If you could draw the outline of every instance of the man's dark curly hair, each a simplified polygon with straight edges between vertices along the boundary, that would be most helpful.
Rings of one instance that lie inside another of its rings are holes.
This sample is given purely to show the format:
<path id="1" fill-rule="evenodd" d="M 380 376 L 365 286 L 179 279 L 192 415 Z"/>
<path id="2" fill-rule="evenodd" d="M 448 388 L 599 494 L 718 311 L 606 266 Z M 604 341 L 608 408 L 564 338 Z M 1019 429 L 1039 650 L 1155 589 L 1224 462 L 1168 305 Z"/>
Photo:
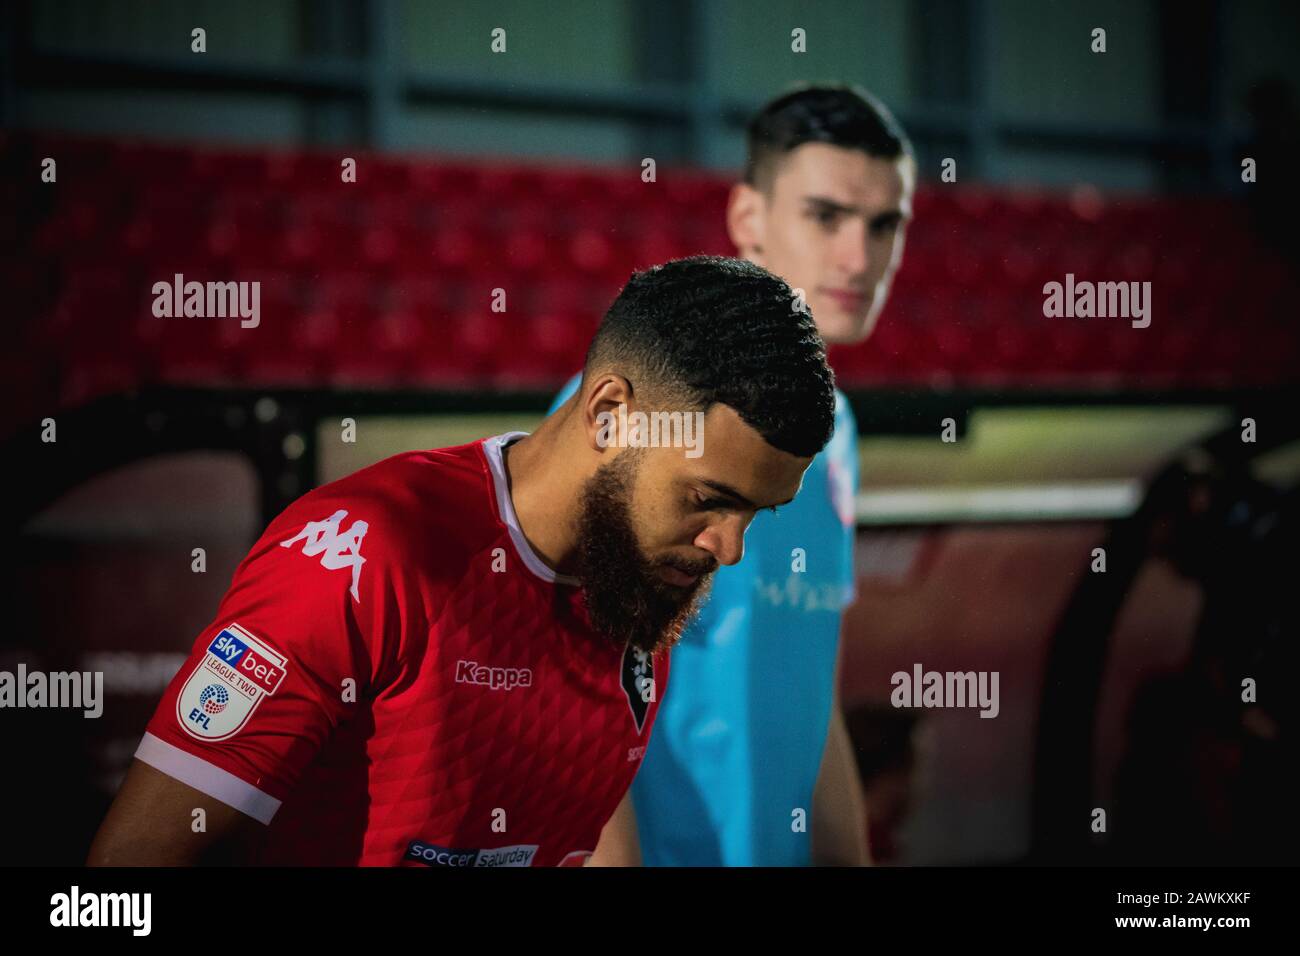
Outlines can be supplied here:
<path id="1" fill-rule="evenodd" d="M 765 190 L 771 187 L 779 161 L 797 147 L 812 142 L 859 150 L 875 158 L 892 160 L 914 155 L 907 137 L 886 106 L 869 93 L 848 85 L 801 85 L 771 101 L 753 117 L 748 126 L 745 182 L 754 187 Z"/>
<path id="2" fill-rule="evenodd" d="M 706 411 L 714 402 L 730 406 L 772 446 L 800 457 L 814 457 L 830 440 L 834 422 L 834 378 L 826 360 L 825 346 L 808 310 L 784 281 L 748 261 L 715 256 L 693 256 L 634 273 L 607 312 L 589 348 L 584 371 L 584 386 L 592 373 L 610 371 L 625 376 L 648 408 Z"/>

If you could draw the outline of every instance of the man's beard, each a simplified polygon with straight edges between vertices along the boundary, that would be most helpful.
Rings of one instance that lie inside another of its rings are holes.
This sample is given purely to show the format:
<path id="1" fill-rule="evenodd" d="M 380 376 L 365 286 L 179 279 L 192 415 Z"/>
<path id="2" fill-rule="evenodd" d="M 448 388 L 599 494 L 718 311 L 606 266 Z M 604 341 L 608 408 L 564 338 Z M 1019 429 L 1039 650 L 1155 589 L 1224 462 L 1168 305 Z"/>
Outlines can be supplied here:
<path id="1" fill-rule="evenodd" d="M 630 641 L 633 646 L 652 654 L 675 644 L 706 598 L 717 561 L 693 562 L 676 559 L 651 561 L 641 552 L 631 520 L 630 502 L 641 449 L 626 449 L 610 464 L 599 467 L 584 487 L 578 522 L 578 577 L 582 585 L 587 611 L 594 628 L 618 646 Z M 675 586 L 662 579 L 655 569 L 666 565 L 700 578 L 688 587 Z"/>

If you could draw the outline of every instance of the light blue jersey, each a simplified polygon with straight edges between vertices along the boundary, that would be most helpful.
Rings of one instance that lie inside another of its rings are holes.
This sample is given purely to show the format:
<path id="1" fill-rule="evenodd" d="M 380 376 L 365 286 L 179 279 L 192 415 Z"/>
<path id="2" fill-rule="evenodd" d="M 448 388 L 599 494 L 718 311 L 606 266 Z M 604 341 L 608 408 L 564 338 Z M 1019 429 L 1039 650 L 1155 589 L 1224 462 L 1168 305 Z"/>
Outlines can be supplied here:
<path id="1" fill-rule="evenodd" d="M 745 535 L 744 558 L 736 565 L 717 569 L 709 600 L 672 652 L 672 670 L 644 761 L 631 787 L 645 865 L 710 866 L 784 866 L 809 864 L 813 792 L 822 758 L 829 721 L 842 610 L 853 598 L 854 502 L 858 478 L 855 420 L 846 397 L 836 389 L 835 430 L 829 445 L 811 462 L 795 500 L 774 513 L 758 512 Z M 552 404 L 552 412 L 573 393 L 581 378 L 575 375 Z"/>

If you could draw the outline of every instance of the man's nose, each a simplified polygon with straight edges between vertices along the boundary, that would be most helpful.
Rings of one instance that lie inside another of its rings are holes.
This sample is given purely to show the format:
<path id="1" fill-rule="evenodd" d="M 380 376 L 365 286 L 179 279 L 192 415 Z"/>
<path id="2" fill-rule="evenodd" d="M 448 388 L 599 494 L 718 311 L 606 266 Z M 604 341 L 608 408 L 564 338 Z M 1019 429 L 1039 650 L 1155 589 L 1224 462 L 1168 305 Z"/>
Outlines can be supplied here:
<path id="1" fill-rule="evenodd" d="M 841 270 L 849 276 L 854 278 L 862 276 L 868 272 L 871 262 L 868 238 L 864 230 L 854 225 L 846 225 L 837 245 L 837 264 Z"/>
<path id="2" fill-rule="evenodd" d="M 730 515 L 711 524 L 697 535 L 694 541 L 695 546 L 707 551 L 714 556 L 720 565 L 735 565 L 742 559 L 744 551 L 744 533 L 752 519 L 752 515 Z"/>

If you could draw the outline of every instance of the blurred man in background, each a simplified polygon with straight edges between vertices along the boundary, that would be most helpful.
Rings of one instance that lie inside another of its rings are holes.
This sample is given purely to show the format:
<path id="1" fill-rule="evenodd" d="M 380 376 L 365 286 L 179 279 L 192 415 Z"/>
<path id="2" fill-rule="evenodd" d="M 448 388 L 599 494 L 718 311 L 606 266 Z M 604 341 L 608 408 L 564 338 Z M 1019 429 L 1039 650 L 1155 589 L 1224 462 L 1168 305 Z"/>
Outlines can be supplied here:
<path id="1" fill-rule="evenodd" d="M 674 654 L 674 690 L 663 701 L 659 726 L 631 792 L 607 827 L 592 863 L 663 865 L 753 865 L 860 864 L 868 862 L 862 789 L 838 697 L 838 649 L 842 611 L 854 598 L 853 554 L 857 476 L 856 422 L 846 397 L 836 390 L 835 435 L 809 467 L 797 499 L 778 514 L 757 514 L 740 564 L 718 570 L 710 598 Z M 804 86 L 781 96 L 764 107 L 750 122 L 744 180 L 733 187 L 727 210 L 728 233 L 742 256 L 782 277 L 803 296 L 823 337 L 830 344 L 855 344 L 870 336 L 901 260 L 916 176 L 911 146 L 888 110 L 868 94 L 847 86 Z M 555 400 L 558 407 L 577 387 L 576 377 Z"/>

